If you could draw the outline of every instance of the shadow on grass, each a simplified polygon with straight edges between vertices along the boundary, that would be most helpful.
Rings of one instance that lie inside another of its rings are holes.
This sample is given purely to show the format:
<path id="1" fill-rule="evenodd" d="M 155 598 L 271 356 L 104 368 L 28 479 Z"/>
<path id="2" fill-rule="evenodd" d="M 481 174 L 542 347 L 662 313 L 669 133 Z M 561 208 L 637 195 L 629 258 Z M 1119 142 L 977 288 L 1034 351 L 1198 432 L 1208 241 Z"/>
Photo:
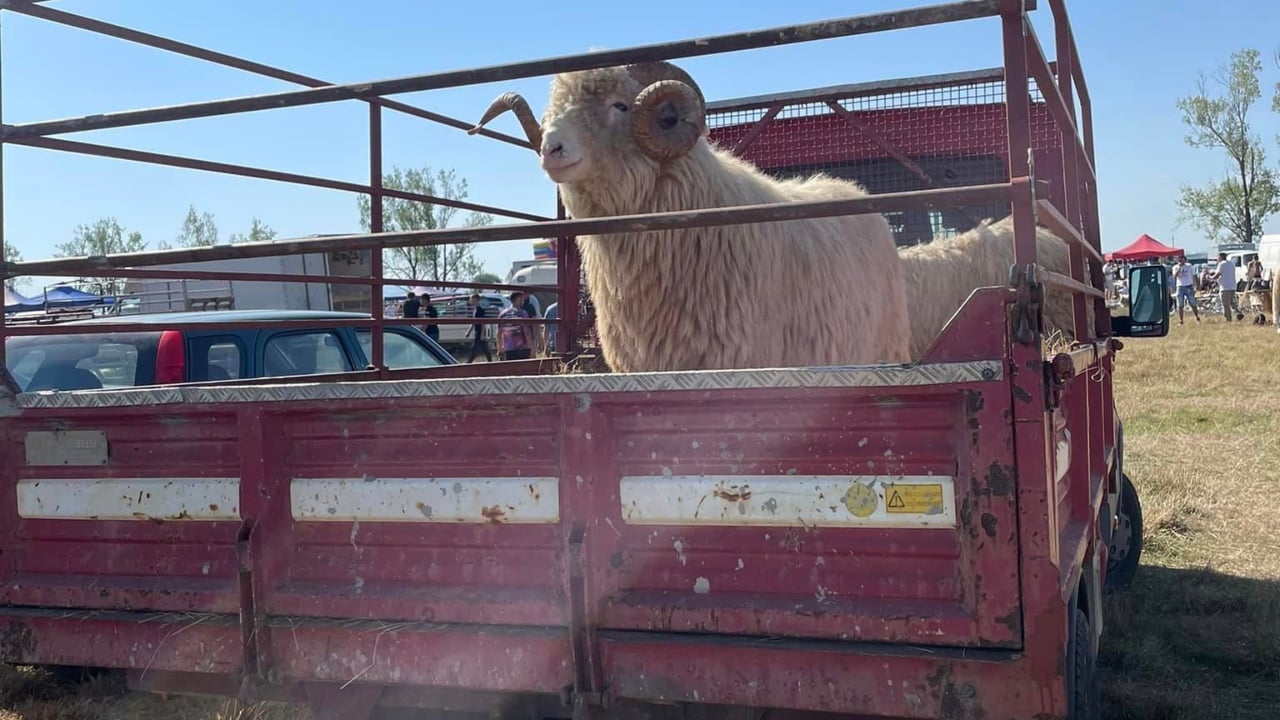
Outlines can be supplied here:
<path id="1" fill-rule="evenodd" d="M 1271 720 L 1280 717 L 1280 582 L 1237 577 L 1206 570 L 1185 570 L 1143 565 L 1130 588 L 1107 598 L 1100 664 L 1105 687 L 1107 720 Z"/>

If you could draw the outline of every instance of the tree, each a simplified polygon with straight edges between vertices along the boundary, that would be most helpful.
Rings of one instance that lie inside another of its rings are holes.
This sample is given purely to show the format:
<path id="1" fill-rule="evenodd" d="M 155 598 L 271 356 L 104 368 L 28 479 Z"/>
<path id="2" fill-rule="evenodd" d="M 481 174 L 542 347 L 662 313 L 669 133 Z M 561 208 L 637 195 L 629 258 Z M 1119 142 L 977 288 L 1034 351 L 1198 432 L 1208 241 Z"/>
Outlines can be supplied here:
<path id="1" fill-rule="evenodd" d="M 481 272 L 474 277 L 472 281 L 476 283 L 497 284 L 502 284 L 502 279 L 497 275 L 490 272 Z"/>
<path id="2" fill-rule="evenodd" d="M 4 262 L 9 263 L 13 263 L 22 262 L 23 257 L 20 251 L 14 246 L 9 244 L 5 244 L 4 249 Z M 5 287 L 11 290 L 15 290 L 19 286 L 24 285 L 28 282 L 28 278 L 6 278 L 4 282 Z"/>
<path id="3" fill-rule="evenodd" d="M 1233 54 L 1229 64 L 1218 69 L 1211 78 L 1221 95 L 1210 95 L 1210 79 L 1201 74 L 1197 93 L 1180 99 L 1177 103 L 1189 132 L 1185 139 L 1189 146 L 1224 150 L 1228 158 L 1229 174 L 1223 179 L 1198 188 L 1183 186 L 1178 204 L 1184 216 L 1215 241 L 1233 237 L 1240 242 L 1254 242 L 1260 237 L 1266 217 L 1280 210 L 1280 180 L 1273 169 L 1267 167 L 1262 141 L 1252 128 L 1247 115 L 1261 96 L 1258 74 L 1261 70 L 1260 52 L 1246 48 Z"/>
<path id="4" fill-rule="evenodd" d="M 115 217 L 107 217 L 99 220 L 90 225 L 80 225 L 76 227 L 72 240 L 57 245 L 55 255 L 59 257 L 88 257 L 126 253 L 140 252 L 146 250 L 146 243 L 138 231 L 126 233 Z M 123 280 L 115 278 L 84 278 L 86 282 L 101 287 L 101 292 L 108 294 L 119 293 L 123 288 Z"/>
<path id="5" fill-rule="evenodd" d="M 242 234 L 233 233 L 229 239 L 232 244 L 248 242 L 268 242 L 274 239 L 276 235 L 276 231 L 255 217 L 252 220 L 252 224 L 247 236 Z"/>
<path id="6" fill-rule="evenodd" d="M 473 243 L 448 245 L 416 246 L 389 249 L 384 252 L 384 274 L 406 280 L 451 281 L 474 277 L 484 269 L 475 257 Z M 383 197 L 383 230 L 388 232 L 441 229 L 448 227 L 460 210 L 452 207 L 396 198 Z M 433 173 L 429 167 L 418 169 L 394 169 L 383 177 L 383 187 L 453 200 L 464 200 L 467 196 L 467 182 L 451 170 L 438 170 Z M 358 199 L 361 226 L 364 232 L 371 231 L 371 204 L 369 195 L 361 195 Z M 492 216 L 473 212 L 466 215 L 463 227 L 477 227 L 492 224 Z"/>
<path id="7" fill-rule="evenodd" d="M 217 245 L 218 240 L 218 230 L 212 214 L 207 212 L 198 215 L 194 205 L 190 205 L 181 230 L 176 239 L 179 247 L 201 247 Z"/>

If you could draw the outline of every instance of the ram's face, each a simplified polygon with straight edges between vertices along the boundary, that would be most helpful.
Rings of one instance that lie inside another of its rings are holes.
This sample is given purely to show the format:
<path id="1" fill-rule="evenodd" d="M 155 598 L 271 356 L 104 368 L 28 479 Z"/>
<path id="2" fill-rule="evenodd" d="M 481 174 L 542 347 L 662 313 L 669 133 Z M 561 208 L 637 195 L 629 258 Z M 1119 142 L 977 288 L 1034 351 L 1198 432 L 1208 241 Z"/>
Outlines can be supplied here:
<path id="1" fill-rule="evenodd" d="M 510 111 L 516 115 L 549 178 L 560 184 L 607 183 L 653 171 L 662 163 L 682 158 L 693 148 L 706 129 L 704 97 L 696 84 L 686 72 L 667 62 L 652 62 L 557 75 L 553 81 L 550 99 L 540 124 L 525 99 L 515 93 L 506 93 L 493 101 L 479 122 L 469 132 L 473 134 L 498 115 Z"/>
<path id="2" fill-rule="evenodd" d="M 540 151 L 540 164 L 551 180 L 559 184 L 570 184 L 595 181 L 609 182 L 625 167 L 641 168 L 655 165 L 653 161 L 640 152 L 632 138 L 632 104 L 641 88 L 629 72 L 620 67 L 558 75 L 553 81 L 549 101 L 541 123 L 543 135 Z"/>

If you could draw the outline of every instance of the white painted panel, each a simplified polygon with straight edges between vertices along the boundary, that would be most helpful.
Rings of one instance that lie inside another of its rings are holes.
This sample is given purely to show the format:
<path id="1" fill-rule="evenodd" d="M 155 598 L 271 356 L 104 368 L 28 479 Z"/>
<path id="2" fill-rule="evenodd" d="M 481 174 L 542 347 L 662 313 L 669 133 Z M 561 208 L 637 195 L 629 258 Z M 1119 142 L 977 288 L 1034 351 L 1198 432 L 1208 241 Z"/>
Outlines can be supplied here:
<path id="1" fill-rule="evenodd" d="M 498 524 L 508 523 L 523 524 L 555 523 L 559 521 L 559 479 L 551 477 L 507 477 L 503 478 L 338 478 L 294 479 L 291 485 L 292 514 L 295 520 L 325 521 L 475 523 Z"/>
<path id="2" fill-rule="evenodd" d="M 239 478 L 96 478 L 92 479 L 24 479 L 16 487 L 19 517 L 49 519 L 204 521 L 240 519 Z"/>
<path id="3" fill-rule="evenodd" d="M 952 477 L 932 476 L 699 475 L 695 476 L 630 476 L 622 478 L 620 496 L 624 520 L 633 525 L 795 526 L 840 527 L 954 527 L 956 519 L 954 483 Z"/>

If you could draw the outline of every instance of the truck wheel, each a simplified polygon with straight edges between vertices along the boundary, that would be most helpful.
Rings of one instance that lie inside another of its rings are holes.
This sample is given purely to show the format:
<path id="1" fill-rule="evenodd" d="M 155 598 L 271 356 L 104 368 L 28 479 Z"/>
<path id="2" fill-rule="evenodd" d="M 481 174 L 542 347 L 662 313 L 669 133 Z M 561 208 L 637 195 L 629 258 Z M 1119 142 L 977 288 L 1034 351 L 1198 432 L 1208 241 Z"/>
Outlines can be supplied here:
<path id="1" fill-rule="evenodd" d="M 1092 649 L 1091 636 L 1091 627 L 1089 617 L 1078 607 L 1074 607 L 1074 613 L 1071 624 L 1066 667 L 1070 675 L 1068 679 L 1069 707 L 1068 720 L 1098 720 L 1102 717 L 1101 706 L 1101 689 L 1097 669 L 1096 655 Z"/>
<path id="2" fill-rule="evenodd" d="M 1111 536 L 1108 551 L 1108 563 L 1106 573 L 1105 590 L 1109 592 L 1125 588 L 1132 580 L 1138 568 L 1143 544 L 1143 521 L 1141 505 L 1136 489 L 1127 474 L 1122 474 L 1121 490 L 1119 499 L 1120 503 L 1117 513 L 1118 524 Z"/>

